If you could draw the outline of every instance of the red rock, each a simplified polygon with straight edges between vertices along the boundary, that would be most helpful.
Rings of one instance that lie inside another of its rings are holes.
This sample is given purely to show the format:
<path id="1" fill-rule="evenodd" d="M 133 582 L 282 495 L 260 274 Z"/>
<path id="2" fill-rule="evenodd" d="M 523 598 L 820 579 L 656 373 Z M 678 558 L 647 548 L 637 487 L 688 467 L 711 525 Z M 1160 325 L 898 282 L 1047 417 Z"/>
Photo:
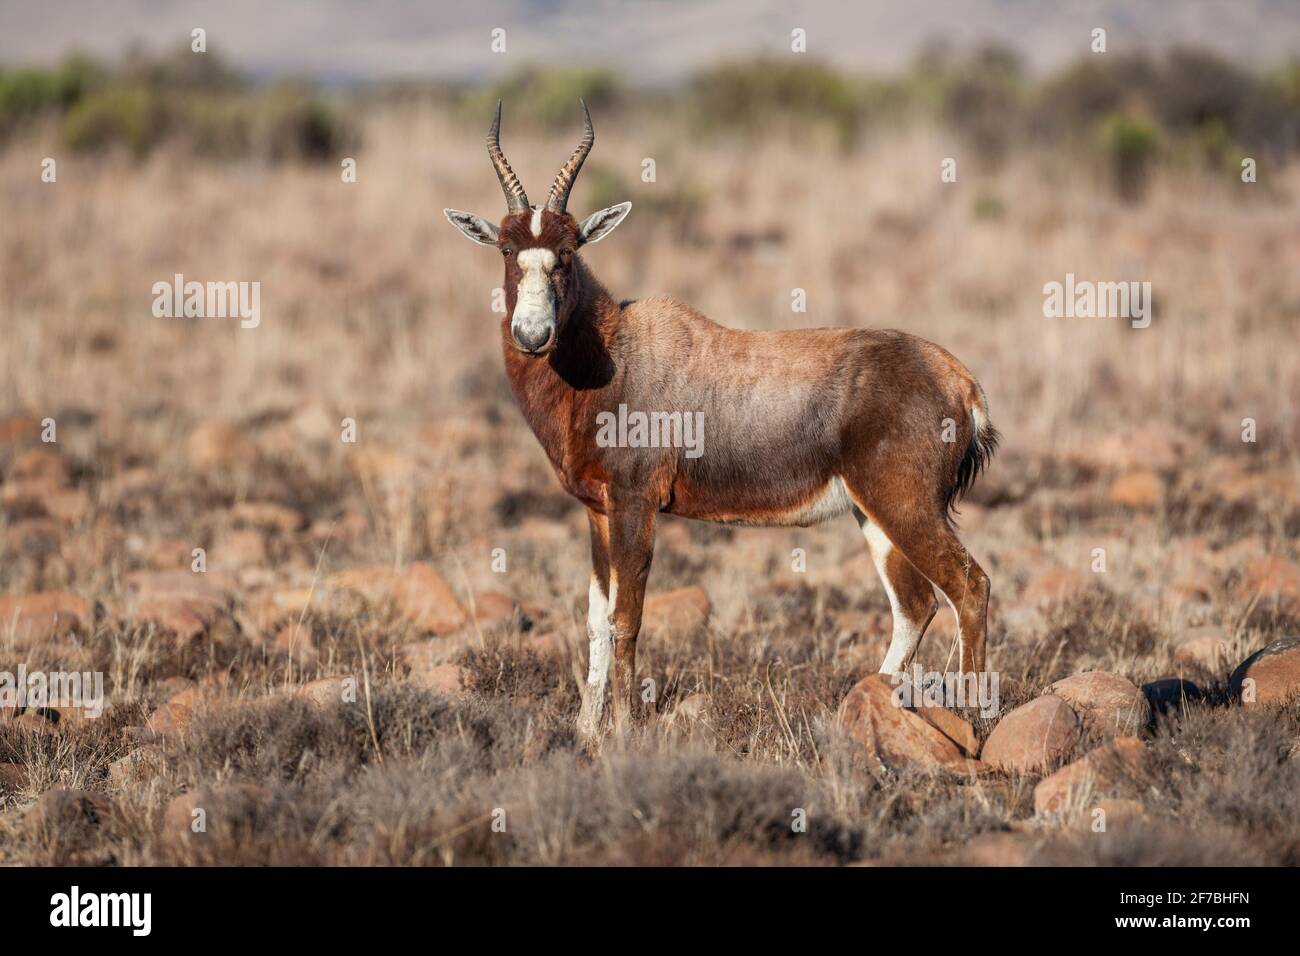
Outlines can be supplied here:
<path id="1" fill-rule="evenodd" d="M 207 786 L 174 797 L 169 803 L 162 817 L 162 831 L 170 837 L 184 839 L 211 831 L 217 826 L 229 832 L 233 823 L 247 819 L 247 815 L 266 803 L 270 795 L 266 788 L 253 783 L 240 782 L 213 786 Z M 197 831 L 193 828 L 202 820 L 202 830 Z M 196 810 L 204 811 L 199 817 L 194 814 Z"/>
<path id="2" fill-rule="evenodd" d="M 677 722 L 693 722 L 707 717 L 710 705 L 710 700 L 707 694 L 693 692 L 676 704 L 671 713 L 670 720 Z"/>
<path id="3" fill-rule="evenodd" d="M 1083 809 L 1093 804 L 1084 802 L 1140 789 L 1147 756 L 1141 742 L 1135 737 L 1119 737 L 1110 743 L 1094 749 L 1082 758 L 1062 768 L 1040 782 L 1034 790 L 1035 811 L 1040 817 L 1073 809 Z"/>
<path id="4" fill-rule="evenodd" d="M 468 670 L 453 663 L 444 663 L 412 670 L 409 679 L 419 687 L 446 696 L 464 696 Z"/>
<path id="5" fill-rule="evenodd" d="M 472 605 L 469 610 L 475 623 L 482 629 L 506 627 L 518 619 L 520 611 L 513 599 L 506 595 L 492 591 L 474 592 Z"/>
<path id="6" fill-rule="evenodd" d="M 1223 628 L 1216 627 L 1203 627 L 1194 629 L 1175 642 L 1172 656 L 1175 663 L 1185 667 L 1194 666 L 1216 673 L 1224 671 L 1229 663 L 1232 647 Z"/>
<path id="7" fill-rule="evenodd" d="M 230 520 L 237 526 L 248 526 L 282 534 L 291 534 L 301 529 L 305 523 L 302 515 L 292 508 L 273 502 L 258 502 L 244 501 L 233 506 L 229 513 Z"/>
<path id="8" fill-rule="evenodd" d="M 161 755 L 155 748 L 142 747 L 110 763 L 108 769 L 110 781 L 117 787 L 121 788 L 131 783 L 143 782 L 161 773 L 164 765 Z"/>
<path id="9" fill-rule="evenodd" d="M 200 599 L 221 607 L 228 605 L 238 588 L 233 578 L 219 571 L 198 572 L 188 569 L 180 570 L 132 571 L 126 578 L 128 597 L 138 600 L 145 600 L 178 597 Z"/>
<path id="10" fill-rule="evenodd" d="M 419 628 L 437 634 L 449 634 L 465 624 L 466 616 L 453 591 L 442 576 L 431 564 L 416 562 L 407 566 L 393 586 L 392 595 L 397 607 L 403 618 Z"/>
<path id="11" fill-rule="evenodd" d="M 1058 607 L 1075 603 L 1091 594 L 1099 593 L 1104 590 L 1099 574 L 1072 568 L 1051 568 L 1032 578 L 1021 599 L 1028 605 L 1049 608 Z"/>
<path id="12" fill-rule="evenodd" d="M 1272 642 L 1246 659 L 1235 669 L 1230 678 L 1231 690 L 1247 705 L 1281 706 L 1292 703 L 1300 693 L 1300 636 L 1285 636 Z"/>
<path id="13" fill-rule="evenodd" d="M 48 445 L 30 449 L 19 454 L 15 459 L 9 475 L 10 480 L 39 482 L 58 487 L 67 484 L 69 477 L 69 469 L 64 457 Z"/>
<path id="14" fill-rule="evenodd" d="M 35 444 L 41 440 L 43 427 L 41 418 L 25 415 L 18 415 L 0 419 L 0 448 L 9 447 L 18 447 Z"/>
<path id="15" fill-rule="evenodd" d="M 190 433 L 185 442 L 186 459 L 194 472 L 205 472 L 213 475 L 233 469 L 248 469 L 257 462 L 257 448 L 235 425 L 225 422 L 211 421 L 199 424 Z"/>
<path id="16" fill-rule="evenodd" d="M 1060 698 L 1051 695 L 1038 698 L 1012 711 L 1002 718 L 985 742 L 980 758 L 983 762 L 999 769 L 1015 772 L 1034 772 L 1053 767 L 1071 755 L 1078 743 L 1081 729 L 1079 720 L 1073 709 Z"/>
<path id="17" fill-rule="evenodd" d="M 1034 849 L 1034 842 L 1024 834 L 1004 832 L 991 832 L 977 835 L 962 846 L 958 855 L 960 864 L 964 866 L 985 867 L 1021 867 L 1031 865 Z"/>
<path id="18" fill-rule="evenodd" d="M 701 586 L 692 586 L 646 597 L 643 608 L 642 628 L 645 633 L 675 634 L 688 634 L 700 629 L 707 623 L 711 610 L 711 602 L 707 593 Z"/>
<path id="19" fill-rule="evenodd" d="M 1164 497 L 1164 481 L 1157 472 L 1147 469 L 1143 469 L 1126 473 L 1118 478 L 1111 484 L 1107 497 L 1110 503 L 1130 508 L 1149 510 L 1158 506 Z"/>
<path id="20" fill-rule="evenodd" d="M 471 645 L 471 638 L 463 633 L 441 638 L 433 638 L 403 644 L 398 651 L 398 655 L 411 671 L 427 669 L 436 665 L 450 662 Z"/>
<path id="21" fill-rule="evenodd" d="M 156 735 L 183 734 L 189 730 L 195 713 L 208 703 L 207 695 L 203 689 L 195 687 L 177 693 L 158 708 L 147 721 L 147 729 Z"/>
<path id="22" fill-rule="evenodd" d="M 955 743 L 966 757 L 975 757 L 979 749 L 978 738 L 971 724 L 959 715 L 943 707 L 929 706 L 919 706 L 912 710 Z"/>
<path id="23" fill-rule="evenodd" d="M 892 769 L 914 768 L 962 772 L 977 769 L 977 762 L 966 757 L 956 743 L 919 716 L 895 703 L 893 686 L 886 675 L 874 674 L 863 679 L 849 692 L 838 711 L 837 725 L 862 751 L 869 760 Z"/>
<path id="24" fill-rule="evenodd" d="M 1271 555 L 1249 561 L 1238 590 L 1241 597 L 1247 600 L 1257 599 L 1289 609 L 1300 609 L 1300 566 L 1277 555 Z"/>
<path id="25" fill-rule="evenodd" d="M 274 650 L 288 655 L 302 666 L 310 666 L 318 660 L 319 656 L 315 646 L 311 627 L 306 622 L 300 623 L 296 620 L 284 623 L 276 632 L 271 644 Z"/>
<path id="26" fill-rule="evenodd" d="M 0 633 L 9 633 L 11 629 L 17 642 L 22 646 L 89 629 L 94 624 L 94 605 L 85 598 L 63 591 L 50 591 L 0 596 Z"/>
<path id="27" fill-rule="evenodd" d="M 266 543 L 263 533 L 255 528 L 229 529 L 220 534 L 209 552 L 209 568 L 236 573 L 244 568 L 264 565 L 267 561 Z"/>
<path id="28" fill-rule="evenodd" d="M 1077 814 L 1071 822 L 1074 828 L 1099 833 L 1129 828 L 1146 820 L 1146 809 L 1141 801 L 1129 798 L 1102 798 L 1085 807 L 1080 808 Z"/>
<path id="29" fill-rule="evenodd" d="M 137 605 L 130 619 L 140 623 L 151 624 L 160 631 L 170 634 L 181 645 L 200 639 L 210 631 L 221 617 L 222 610 L 212 602 L 196 598 L 175 596 L 142 600 Z"/>
<path id="30" fill-rule="evenodd" d="M 295 691 L 296 695 L 322 707 L 328 707 L 338 704 L 351 704 L 361 700 L 363 693 L 359 679 L 351 675 L 343 674 L 321 678 L 304 684 Z"/>
<path id="31" fill-rule="evenodd" d="M 1050 685 L 1045 692 L 1065 700 L 1080 718 L 1086 731 L 1092 733 L 1123 736 L 1131 735 L 1147 725 L 1151 718 L 1150 709 L 1145 697 L 1136 685 L 1122 677 L 1105 672 L 1097 671 L 1074 675 Z"/>

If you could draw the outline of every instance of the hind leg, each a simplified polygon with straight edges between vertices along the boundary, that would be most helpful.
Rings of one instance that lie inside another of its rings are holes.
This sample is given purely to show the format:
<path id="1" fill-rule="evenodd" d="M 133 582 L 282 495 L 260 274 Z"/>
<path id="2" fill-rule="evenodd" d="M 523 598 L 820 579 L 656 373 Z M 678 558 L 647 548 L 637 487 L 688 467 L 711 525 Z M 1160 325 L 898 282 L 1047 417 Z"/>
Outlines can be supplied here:
<path id="1" fill-rule="evenodd" d="M 850 486 L 850 494 L 858 508 L 874 526 L 878 527 L 893 547 L 901 551 L 917 571 L 941 590 L 956 614 L 961 652 L 960 669 L 966 674 L 984 671 L 986 623 L 990 584 L 988 577 L 963 546 L 948 523 L 941 507 L 928 507 L 914 498 L 895 497 L 892 502 L 877 503 L 868 489 Z M 893 504 L 888 510 L 879 504 Z"/>
<path id="2" fill-rule="evenodd" d="M 915 568 L 902 551 L 895 547 L 884 531 L 861 511 L 855 508 L 855 515 L 868 546 L 872 559 L 889 599 L 892 619 L 892 636 L 885 658 L 880 668 L 880 673 L 899 674 L 910 662 L 925 631 L 937 610 L 933 587 L 928 579 Z"/>

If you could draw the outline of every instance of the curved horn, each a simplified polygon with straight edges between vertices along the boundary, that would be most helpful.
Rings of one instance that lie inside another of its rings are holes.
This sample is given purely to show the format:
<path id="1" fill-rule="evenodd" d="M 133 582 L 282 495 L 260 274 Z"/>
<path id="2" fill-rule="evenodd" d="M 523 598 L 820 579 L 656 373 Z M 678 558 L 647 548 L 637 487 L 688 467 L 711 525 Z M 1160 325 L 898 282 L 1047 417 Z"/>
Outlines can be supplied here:
<path id="1" fill-rule="evenodd" d="M 502 103 L 499 98 L 494 119 L 487 138 L 487 149 L 503 190 L 509 212 L 529 209 L 529 203 L 524 189 L 505 157 L 499 142 Z"/>
<path id="2" fill-rule="evenodd" d="M 590 115 L 584 100 L 580 99 L 584 111 L 585 129 L 582 140 L 570 158 L 558 173 L 547 200 L 546 209 L 556 213 L 565 213 L 569 196 L 577 176 L 594 143 L 594 132 Z"/>

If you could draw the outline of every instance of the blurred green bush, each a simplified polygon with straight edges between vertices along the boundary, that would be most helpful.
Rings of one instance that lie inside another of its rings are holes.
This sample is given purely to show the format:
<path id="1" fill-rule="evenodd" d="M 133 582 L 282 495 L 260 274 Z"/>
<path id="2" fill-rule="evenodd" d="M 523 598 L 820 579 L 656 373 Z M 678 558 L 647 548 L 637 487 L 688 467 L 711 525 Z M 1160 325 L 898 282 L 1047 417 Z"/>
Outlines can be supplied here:
<path id="1" fill-rule="evenodd" d="M 1034 145 L 1061 146 L 1091 154 L 1126 198 L 1139 197 L 1153 165 L 1167 163 L 1237 169 L 1242 155 L 1286 157 L 1300 149 L 1300 60 L 1265 71 L 1251 70 L 1207 51 L 1176 49 L 1162 56 L 1113 54 L 1086 56 L 1045 77 L 1031 77 L 1014 51 L 992 45 L 963 52 L 932 44 L 921 51 L 908 69 L 893 77 L 867 77 L 803 57 L 768 57 L 716 64 L 667 89 L 625 88 L 613 68 L 527 66 L 485 86 L 407 82 L 369 86 L 330 98 L 309 83 L 255 84 L 214 53 L 195 55 L 186 47 L 156 56 L 134 49 L 113 66 L 75 55 L 53 68 L 0 70 L 0 141 L 36 123 L 56 124 L 70 148 L 86 152 L 120 148 L 143 155 L 165 141 L 179 142 L 201 157 L 315 162 L 330 160 L 359 145 L 358 117 L 377 103 L 411 97 L 430 109 L 453 110 L 481 125 L 499 97 L 507 102 L 510 122 L 572 132 L 578 120 L 576 100 L 582 96 L 597 115 L 618 111 L 630 119 L 670 116 L 701 136 L 804 136 L 816 129 L 829 130 L 833 141 L 848 147 L 874 129 L 921 119 L 936 121 L 962 138 L 986 166 L 995 165 L 1009 150 Z"/>

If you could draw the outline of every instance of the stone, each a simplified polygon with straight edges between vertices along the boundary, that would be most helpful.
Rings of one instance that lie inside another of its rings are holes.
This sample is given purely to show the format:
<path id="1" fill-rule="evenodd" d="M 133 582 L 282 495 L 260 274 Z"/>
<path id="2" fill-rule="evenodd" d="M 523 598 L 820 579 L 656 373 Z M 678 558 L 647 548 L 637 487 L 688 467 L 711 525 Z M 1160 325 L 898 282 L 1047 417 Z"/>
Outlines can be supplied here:
<path id="1" fill-rule="evenodd" d="M 1022 600 L 1028 605 L 1050 609 L 1076 603 L 1093 594 L 1101 593 L 1104 589 L 1098 575 L 1089 571 L 1072 568 L 1059 567 L 1046 570 L 1033 577 L 1022 595 Z"/>
<path id="2" fill-rule="evenodd" d="M 465 623 L 466 616 L 453 591 L 439 572 L 430 563 L 416 562 L 407 566 L 393 585 L 392 596 L 402 617 L 418 628 L 437 634 L 451 634 Z"/>
<path id="3" fill-rule="evenodd" d="M 1108 501 L 1112 504 L 1135 509 L 1148 510 L 1156 508 L 1162 501 L 1164 494 L 1164 481 L 1157 472 L 1147 469 L 1139 469 L 1120 476 L 1111 484 L 1107 496 Z"/>
<path id="4" fill-rule="evenodd" d="M 267 551 L 265 538 L 263 532 L 257 528 L 247 527 L 226 530 L 218 536 L 208 553 L 208 568 L 231 572 L 237 572 L 244 568 L 264 565 L 267 561 Z"/>
<path id="5" fill-rule="evenodd" d="M 1141 741 L 1135 737 L 1119 737 L 1109 743 L 1096 748 L 1080 759 L 1065 766 L 1040 782 L 1034 789 L 1035 812 L 1041 816 L 1058 814 L 1071 809 L 1082 809 L 1089 805 L 1082 802 L 1139 790 L 1147 755 Z"/>
<path id="6" fill-rule="evenodd" d="M 287 506 L 272 502 L 258 502 L 244 501 L 236 504 L 229 510 L 229 518 L 234 525 L 250 527 L 286 535 L 300 530 L 306 523 L 301 513 Z"/>
<path id="7" fill-rule="evenodd" d="M 1300 566 L 1277 555 L 1269 555 L 1252 560 L 1247 564 L 1238 589 L 1239 596 L 1245 600 L 1255 600 L 1287 610 L 1300 610 Z"/>
<path id="8" fill-rule="evenodd" d="M 690 586 L 672 591 L 648 596 L 643 605 L 642 628 L 644 633 L 669 634 L 689 634 L 701 628 L 707 623 L 711 610 L 711 601 L 706 591 L 700 586 Z"/>
<path id="9" fill-rule="evenodd" d="M 1056 682 L 1047 688 L 1046 693 L 1062 698 L 1071 706 L 1080 719 L 1086 732 L 1114 736 L 1128 736 L 1136 733 L 1150 722 L 1150 709 L 1145 697 L 1136 685 L 1124 678 L 1107 672 L 1095 671 L 1075 675 Z"/>
<path id="10" fill-rule="evenodd" d="M 205 689 L 194 687 L 180 691 L 157 708 L 147 721 L 147 729 L 156 736 L 184 734 L 189 730 L 196 712 L 207 703 Z"/>
<path id="11" fill-rule="evenodd" d="M 1021 867 L 1030 865 L 1035 847 L 1032 839 L 1023 834 L 1011 832 L 990 832 L 981 834 L 965 842 L 958 852 L 958 862 L 964 866 L 987 867 Z"/>
<path id="12" fill-rule="evenodd" d="M 1198 667 L 1212 673 L 1223 673 L 1229 663 L 1232 647 L 1223 628 L 1215 627 L 1201 627 L 1192 630 L 1175 642 L 1172 657 L 1175 664 L 1186 667 Z"/>
<path id="13" fill-rule="evenodd" d="M 1200 687 L 1191 681 L 1177 677 L 1167 677 L 1144 684 L 1141 689 L 1153 713 L 1165 714 L 1170 713 L 1180 714 L 1184 712 L 1188 703 L 1201 699 L 1204 695 Z"/>
<path id="14" fill-rule="evenodd" d="M 959 746 L 963 754 L 968 757 L 975 757 L 979 750 L 978 736 L 969 721 L 945 707 L 927 706 L 918 706 L 913 711 Z"/>
<path id="15" fill-rule="evenodd" d="M 869 760 L 894 770 L 917 768 L 930 771 L 948 771 L 967 772 L 983 768 L 967 757 L 956 743 L 921 717 L 895 703 L 893 685 L 885 674 L 872 674 L 855 685 L 846 696 L 837 713 L 837 725 L 860 749 Z"/>
<path id="16" fill-rule="evenodd" d="M 1141 801 L 1129 798 L 1100 798 L 1091 806 L 1081 808 L 1073 822 L 1076 827 L 1094 832 L 1111 832 L 1117 829 L 1129 828 L 1146 820 L 1146 808 Z"/>
<path id="17" fill-rule="evenodd" d="M 59 486 L 67 484 L 70 476 L 70 471 L 66 461 L 57 451 L 46 446 L 26 450 L 16 457 L 8 475 L 8 479 L 25 482 L 38 482 Z"/>
<path id="18" fill-rule="evenodd" d="M 8 634 L 11 630 L 17 643 L 23 646 L 89 629 L 94 624 L 94 605 L 88 600 L 64 590 L 0 596 L 0 633 Z"/>
<path id="19" fill-rule="evenodd" d="M 132 783 L 143 782 L 163 771 L 163 761 L 161 755 L 155 748 L 142 747 L 110 763 L 108 769 L 110 782 L 120 788 Z"/>
<path id="20" fill-rule="evenodd" d="M 444 696 L 460 697 L 465 695 L 465 687 L 469 673 L 464 667 L 451 663 L 442 663 L 412 670 L 408 678 L 417 686 Z"/>
<path id="21" fill-rule="evenodd" d="M 493 591 L 482 591 L 473 593 L 473 600 L 469 610 L 476 625 L 482 630 L 505 628 L 514 623 L 523 623 L 523 615 L 515 601 L 507 595 Z"/>
<path id="22" fill-rule="evenodd" d="M 1079 741 L 1081 729 L 1080 722 L 1073 709 L 1061 698 L 1049 695 L 1040 697 L 1013 710 L 1001 719 L 985 742 L 980 758 L 985 763 L 1002 770 L 1014 772 L 1036 772 L 1052 768 L 1072 754 Z"/>
<path id="23" fill-rule="evenodd" d="M 1232 673 L 1229 681 L 1232 692 L 1247 706 L 1278 706 L 1290 704 L 1300 693 L 1300 635 L 1280 637 L 1245 659 Z"/>
<path id="24" fill-rule="evenodd" d="M 340 674 L 313 680 L 296 689 L 295 694 L 319 707 L 330 707 L 337 704 L 351 704 L 360 700 L 363 693 L 359 680 L 350 674 Z"/>
<path id="25" fill-rule="evenodd" d="M 235 425 L 227 422 L 210 421 L 201 423 L 190 432 L 185 443 L 186 458 L 193 471 L 215 474 L 232 470 L 247 470 L 256 463 L 258 455 L 256 447 Z"/>

